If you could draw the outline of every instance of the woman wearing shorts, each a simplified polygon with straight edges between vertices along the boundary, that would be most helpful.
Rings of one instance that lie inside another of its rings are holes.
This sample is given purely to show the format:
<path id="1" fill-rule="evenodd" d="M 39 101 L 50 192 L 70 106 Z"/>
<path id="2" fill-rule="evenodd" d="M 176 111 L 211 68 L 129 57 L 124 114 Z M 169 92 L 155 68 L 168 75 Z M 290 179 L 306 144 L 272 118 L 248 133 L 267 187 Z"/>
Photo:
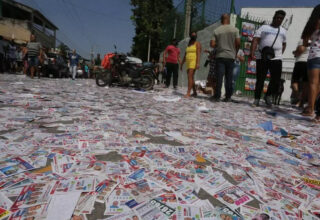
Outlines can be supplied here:
<path id="1" fill-rule="evenodd" d="M 304 29 L 302 34 L 303 44 L 305 47 L 309 47 L 309 40 L 311 40 L 309 56 L 307 66 L 308 64 L 309 93 L 308 94 L 308 106 L 304 110 L 302 114 L 305 116 L 313 116 L 315 108 L 315 102 L 317 97 L 319 93 L 320 77 L 320 4 L 314 8 L 314 9 Z"/>

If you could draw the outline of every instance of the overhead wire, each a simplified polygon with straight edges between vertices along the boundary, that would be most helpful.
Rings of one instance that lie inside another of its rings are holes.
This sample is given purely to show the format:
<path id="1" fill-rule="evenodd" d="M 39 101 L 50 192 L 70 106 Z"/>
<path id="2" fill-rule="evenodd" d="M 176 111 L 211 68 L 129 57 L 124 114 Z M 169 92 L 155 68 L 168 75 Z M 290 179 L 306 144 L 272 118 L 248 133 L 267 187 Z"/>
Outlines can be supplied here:
<path id="1" fill-rule="evenodd" d="M 75 43 L 74 40 L 71 40 L 64 31 L 63 32 L 61 28 L 59 28 L 59 34 L 63 35 L 63 36 L 68 42 L 69 43 L 65 43 L 60 39 L 56 36 L 56 40 L 57 40 L 61 43 L 68 44 L 74 48 L 78 48 L 77 49 L 80 53 L 84 55 L 89 53 L 84 49 Z M 27 1 L 32 2 L 36 9 L 40 11 L 41 13 L 45 15 L 46 14 L 44 9 L 34 0 L 24 0 Z M 70 13 L 63 13 L 66 15 L 70 18 L 72 19 L 70 20 L 75 20 L 75 21 L 77 20 L 72 17 L 71 17 Z M 63 8 L 64 10 L 64 7 L 60 7 Z"/>

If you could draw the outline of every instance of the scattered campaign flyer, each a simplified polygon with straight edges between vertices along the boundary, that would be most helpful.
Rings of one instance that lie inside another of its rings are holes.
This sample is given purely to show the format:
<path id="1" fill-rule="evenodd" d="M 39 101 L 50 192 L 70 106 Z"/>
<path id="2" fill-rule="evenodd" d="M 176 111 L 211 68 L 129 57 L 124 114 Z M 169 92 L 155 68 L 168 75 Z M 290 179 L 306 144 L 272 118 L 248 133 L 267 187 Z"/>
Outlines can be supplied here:
<path id="1" fill-rule="evenodd" d="M 104 180 L 97 184 L 96 189 L 97 196 L 96 201 L 100 203 L 104 203 L 107 199 L 111 193 L 115 188 L 118 184 L 118 183 L 112 180 Z"/>
<path id="2" fill-rule="evenodd" d="M 253 199 L 239 188 L 240 187 L 235 186 L 231 186 L 221 190 L 214 194 L 214 198 L 218 199 L 219 201 L 233 209 L 239 208 L 240 207 L 253 200 Z"/>
<path id="3" fill-rule="evenodd" d="M 38 204 L 40 205 L 36 205 L 25 208 L 21 208 L 14 210 L 12 210 L 12 213 L 9 219 L 10 220 L 17 220 L 34 219 L 36 220 L 45 219 L 47 212 L 48 204 Z"/>
<path id="4" fill-rule="evenodd" d="M 129 201 L 133 199 L 132 195 L 126 190 L 118 187 L 117 188 L 116 187 L 112 193 L 111 193 L 106 202 L 106 209 L 104 213 L 106 215 L 116 215 L 121 214 L 127 212 L 131 210 L 126 204 Z"/>
<path id="5" fill-rule="evenodd" d="M 11 211 L 15 211 L 16 209 L 28 207 L 46 203 L 48 202 L 52 194 L 52 191 L 56 183 L 52 182 L 47 184 L 43 183 L 35 183 L 24 187 L 15 201 L 11 208 Z"/>
<path id="6" fill-rule="evenodd" d="M 35 169 L 36 168 L 24 160 L 20 157 L 15 157 L 17 158 L 12 158 L 0 163 L 0 172 L 6 176 L 10 176 L 18 174 L 26 171 Z"/>
<path id="7" fill-rule="evenodd" d="M 106 87 L 98 88 L 92 78 L 78 80 L 42 78 L 33 79 L 21 74 L 0 74 L 0 218 L 9 219 L 87 220 L 98 214 L 100 219 L 138 220 L 162 219 L 205 220 L 227 219 L 238 220 L 258 220 L 263 219 L 278 220 L 312 220 L 320 217 L 320 175 L 319 171 L 320 151 L 319 138 L 320 128 L 313 118 L 301 116 L 299 109 L 281 103 L 271 109 L 266 109 L 263 102 L 257 109 L 247 104 L 255 101 L 243 96 L 253 94 L 256 68 L 253 61 L 246 58 L 240 70 L 247 75 L 237 83 L 238 90 L 233 97 L 237 103 L 211 102 L 205 93 L 210 92 L 210 79 L 204 92 L 199 91 L 200 99 L 179 99 L 180 95 L 187 91 L 181 86 L 177 91 L 154 84 L 154 90 L 133 92 L 132 88 Z M 169 104 L 153 97 L 167 97 L 177 99 Z M 252 33 L 244 30 L 243 39 L 251 38 Z M 199 110 L 199 106 L 211 110 L 205 114 Z M 244 49 L 248 49 L 250 42 L 244 42 Z M 269 80 L 262 87 L 266 91 Z M 288 98 L 284 92 L 282 102 Z"/>
<path id="8" fill-rule="evenodd" d="M 3 219 L 7 218 L 11 213 L 10 211 L 1 207 L 0 208 L 0 220 Z"/>
<path id="9" fill-rule="evenodd" d="M 54 189 L 57 193 L 62 192 L 79 191 L 84 192 L 88 192 L 95 191 L 96 178 L 93 176 L 88 176 L 80 177 L 82 176 L 78 177 L 75 177 L 70 179 L 62 180 L 57 181 L 56 185 Z"/>
<path id="10" fill-rule="evenodd" d="M 142 203 L 134 208 L 134 210 L 138 215 L 139 219 L 144 220 L 156 219 L 163 220 L 168 219 L 168 216 L 162 211 L 161 211 L 159 207 L 161 206 L 160 203 L 154 203 L 154 204 L 148 201 L 143 203 Z M 158 208 L 156 204 L 160 204 Z M 164 206 L 160 207 L 162 208 L 166 207 Z M 171 214 L 171 211 L 170 212 Z"/>

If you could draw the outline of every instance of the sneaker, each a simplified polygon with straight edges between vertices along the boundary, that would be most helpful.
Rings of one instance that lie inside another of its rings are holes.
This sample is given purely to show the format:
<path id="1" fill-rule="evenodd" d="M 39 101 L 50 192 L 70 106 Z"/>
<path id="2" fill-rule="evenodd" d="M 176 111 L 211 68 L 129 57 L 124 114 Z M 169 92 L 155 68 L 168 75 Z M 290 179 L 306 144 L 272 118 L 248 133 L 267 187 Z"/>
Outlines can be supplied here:
<path id="1" fill-rule="evenodd" d="M 273 106 L 272 105 L 271 99 L 270 96 L 265 96 L 264 99 L 265 100 L 265 104 L 269 107 Z"/>
<path id="2" fill-rule="evenodd" d="M 174 86 L 174 90 L 177 90 L 177 86 Z"/>
<path id="3" fill-rule="evenodd" d="M 231 98 L 225 98 L 221 101 L 226 102 L 230 102 L 231 100 Z"/>
<path id="4" fill-rule="evenodd" d="M 212 96 L 210 99 L 210 101 L 215 102 L 220 102 L 220 98 L 219 98 Z"/>
<path id="5" fill-rule="evenodd" d="M 258 107 L 259 105 L 260 100 L 259 99 L 255 99 L 252 105 L 254 107 Z"/>

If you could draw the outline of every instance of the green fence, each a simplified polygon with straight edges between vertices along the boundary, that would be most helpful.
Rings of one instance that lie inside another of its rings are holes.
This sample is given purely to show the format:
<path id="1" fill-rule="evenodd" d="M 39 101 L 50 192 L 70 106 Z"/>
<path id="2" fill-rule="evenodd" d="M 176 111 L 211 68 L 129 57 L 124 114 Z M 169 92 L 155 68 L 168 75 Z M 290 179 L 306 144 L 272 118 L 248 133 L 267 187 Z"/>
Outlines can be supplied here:
<path id="1" fill-rule="evenodd" d="M 190 27 L 190 31 L 199 31 L 212 24 L 219 20 L 223 13 L 229 13 L 233 7 L 233 0 L 192 0 L 191 3 Z M 185 25 L 186 13 L 186 8 L 187 0 L 182 0 L 172 11 L 164 23 L 163 32 L 161 36 L 165 43 L 170 43 L 174 35 L 176 39 L 181 40 L 184 38 Z"/>
<path id="2" fill-rule="evenodd" d="M 262 25 L 264 21 L 254 18 L 247 17 L 243 17 L 237 16 L 237 22 L 236 27 L 240 30 L 241 40 L 241 48 L 245 53 L 245 61 L 241 65 L 240 70 L 240 74 L 236 83 L 236 90 L 241 91 L 243 95 L 248 96 L 253 96 L 254 94 L 256 75 L 255 76 L 256 70 L 256 65 L 255 61 L 251 61 L 249 58 L 250 48 L 253 37 L 254 32 Z M 269 82 L 268 77 L 265 84 L 265 88 Z"/>

